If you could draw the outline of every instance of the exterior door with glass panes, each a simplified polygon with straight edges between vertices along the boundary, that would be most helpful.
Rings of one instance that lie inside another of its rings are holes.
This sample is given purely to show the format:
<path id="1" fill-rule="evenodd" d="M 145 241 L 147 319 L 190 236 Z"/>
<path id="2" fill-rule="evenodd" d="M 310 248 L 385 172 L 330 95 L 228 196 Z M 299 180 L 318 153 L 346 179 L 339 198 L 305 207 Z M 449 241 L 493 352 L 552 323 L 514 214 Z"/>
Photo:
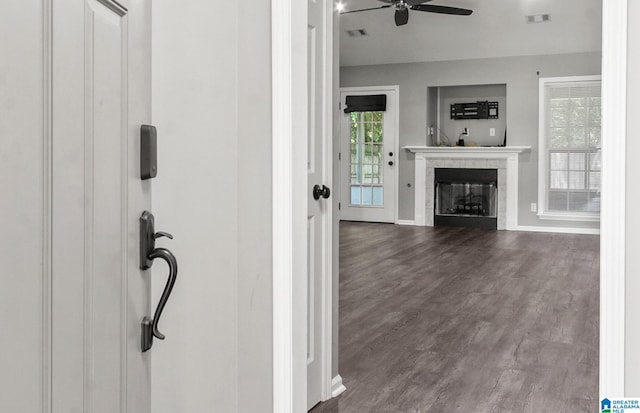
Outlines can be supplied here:
<path id="1" fill-rule="evenodd" d="M 377 88 L 341 88 L 341 152 L 340 156 L 342 173 L 341 198 L 341 219 L 345 220 L 394 223 L 395 219 L 395 207 L 398 157 L 397 138 L 397 87 Z"/>

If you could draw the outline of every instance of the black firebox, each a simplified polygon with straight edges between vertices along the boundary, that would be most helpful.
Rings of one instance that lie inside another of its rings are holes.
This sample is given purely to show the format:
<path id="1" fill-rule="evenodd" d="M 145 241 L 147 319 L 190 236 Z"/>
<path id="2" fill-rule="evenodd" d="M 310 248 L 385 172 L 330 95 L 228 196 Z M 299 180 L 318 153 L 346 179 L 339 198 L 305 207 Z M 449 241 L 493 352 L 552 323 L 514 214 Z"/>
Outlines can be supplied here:
<path id="1" fill-rule="evenodd" d="M 497 229 L 497 169 L 442 168 L 435 168 L 435 194 L 434 225 L 439 226 L 471 227 L 493 229 Z"/>

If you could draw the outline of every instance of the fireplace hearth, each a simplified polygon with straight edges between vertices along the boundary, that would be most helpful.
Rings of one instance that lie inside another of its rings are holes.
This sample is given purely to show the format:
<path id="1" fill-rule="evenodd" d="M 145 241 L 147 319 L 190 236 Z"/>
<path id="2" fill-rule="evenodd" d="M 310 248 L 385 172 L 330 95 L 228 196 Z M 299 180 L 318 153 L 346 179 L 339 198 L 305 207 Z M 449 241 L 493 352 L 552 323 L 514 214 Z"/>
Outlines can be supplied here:
<path id="1" fill-rule="evenodd" d="M 498 177 L 498 169 L 446 168 L 435 168 L 435 191 L 434 226 L 452 226 L 497 229 Z"/>

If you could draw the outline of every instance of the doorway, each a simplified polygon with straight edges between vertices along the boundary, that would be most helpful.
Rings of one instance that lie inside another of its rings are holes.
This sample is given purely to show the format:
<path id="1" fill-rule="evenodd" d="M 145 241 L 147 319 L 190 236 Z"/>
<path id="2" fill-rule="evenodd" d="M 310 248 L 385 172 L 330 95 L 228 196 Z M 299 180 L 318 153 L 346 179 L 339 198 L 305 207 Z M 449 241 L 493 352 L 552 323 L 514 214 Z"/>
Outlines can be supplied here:
<path id="1" fill-rule="evenodd" d="M 424 98 L 423 86 L 429 85 L 424 74 L 428 73 L 432 82 L 439 85 L 450 84 L 450 79 L 459 79 L 460 84 L 491 84 L 500 83 L 503 78 L 508 85 L 507 92 L 507 101 L 514 102 L 521 107 L 528 105 L 527 101 L 537 102 L 537 95 L 530 99 L 518 99 L 518 94 L 528 86 L 521 87 L 526 83 L 533 86 L 537 84 L 536 71 L 509 75 L 506 68 L 506 59 L 500 62 L 504 65 L 498 68 L 494 67 L 485 71 L 483 66 L 488 63 L 489 59 L 482 61 L 475 61 L 455 62 L 450 66 L 445 62 L 438 62 L 432 65 L 418 63 L 378 66 L 368 66 L 361 69 L 346 67 L 341 76 L 346 72 L 348 82 L 342 84 L 348 86 L 353 86 L 361 84 L 372 84 L 373 79 L 383 84 L 394 82 L 396 78 L 400 79 L 403 98 L 405 102 L 400 113 L 406 113 L 410 106 L 426 105 L 414 97 Z M 414 121 L 408 116 L 401 115 L 403 141 L 400 146 L 407 145 L 407 139 L 418 141 L 428 140 L 430 122 L 423 122 L 425 110 L 421 106 L 413 113 L 414 117 L 418 114 L 420 121 Z M 516 114 L 512 111 L 509 115 L 511 120 L 516 116 L 520 125 L 524 122 L 525 116 L 520 116 L 521 113 L 531 117 L 533 121 L 530 130 L 534 131 L 531 136 L 535 139 L 537 128 L 537 111 L 535 107 Z M 591 57 L 589 68 L 579 66 L 587 66 L 582 63 L 576 66 L 579 70 L 600 71 L 600 56 L 594 53 Z M 511 136 L 510 145 L 524 144 L 521 139 L 523 135 L 516 132 L 514 122 L 509 125 Z M 529 61 L 537 67 L 544 66 L 539 72 L 543 74 L 545 70 L 552 70 L 551 65 L 546 66 L 543 60 L 536 57 Z M 408 180 L 403 179 L 401 171 L 401 180 L 403 184 L 398 190 L 408 195 L 409 190 L 405 186 Z M 525 189 L 519 195 L 520 203 L 529 198 Z M 523 170 L 521 182 L 528 180 L 529 170 Z M 473 67 L 473 71 L 467 72 L 459 69 L 464 66 Z M 420 91 L 415 92 L 408 98 L 404 91 L 411 93 L 411 87 Z M 560 57 L 552 56 L 547 59 L 552 65 L 551 59 L 558 61 Z M 408 138 L 407 129 L 416 134 Z M 552 230 L 546 222 L 547 227 L 541 230 Z M 523 219 L 519 224 L 523 225 L 528 223 Z M 520 138 L 513 138 L 513 133 L 517 134 Z M 525 211 L 520 211 L 521 217 L 525 215 Z M 532 215 L 532 221 L 539 218 Z M 525 62 L 523 66 L 532 67 Z M 400 218 L 411 218 L 405 215 Z M 534 164 L 531 170 L 536 170 Z"/>
<path id="2" fill-rule="evenodd" d="M 611 143 L 603 145 L 603 163 L 607 169 L 603 175 L 604 197 L 601 218 L 602 227 L 601 240 L 601 274 L 607 274 L 606 278 L 601 276 L 601 299 L 600 394 L 624 394 L 624 356 L 625 352 L 624 323 L 625 235 L 620 229 L 624 227 L 625 197 L 625 166 L 624 138 L 626 134 L 626 94 L 619 92 L 627 89 L 625 81 L 627 70 L 626 50 L 627 44 L 627 23 L 628 11 L 626 2 L 603 3 L 603 99 L 609 103 L 605 108 L 603 114 L 603 135 L 612 139 Z M 296 393 L 286 390 L 293 373 L 287 373 L 286 364 L 284 369 L 278 367 L 276 373 L 281 373 L 285 380 L 276 380 L 276 399 L 282 402 L 292 399 Z M 274 39 L 274 52 L 288 51 L 289 60 L 295 57 L 288 45 L 291 37 L 284 36 Z M 293 307 L 281 306 L 276 313 L 291 320 Z M 291 336 L 291 330 L 276 327 L 274 331 L 275 336 L 284 339 Z M 275 286 L 276 290 L 285 293 L 292 284 L 284 282 Z M 292 5 L 286 0 L 281 0 L 281 11 L 290 12 Z M 274 116 L 282 115 L 291 109 L 291 104 L 280 108 Z M 298 235 L 283 239 L 300 239 Z M 282 61 L 276 63 L 275 67 L 281 67 Z M 278 78 L 287 79 L 278 73 Z M 284 59 L 284 63 L 292 61 Z"/>
<path id="3" fill-rule="evenodd" d="M 341 116 L 340 121 L 340 152 L 341 172 L 340 215 L 342 220 L 396 223 L 397 219 L 397 181 L 398 177 L 397 156 L 399 150 L 398 143 L 398 86 L 368 87 L 342 88 L 340 95 Z M 363 99 L 383 98 L 375 109 Z M 350 107 L 348 99 L 356 100 Z"/>

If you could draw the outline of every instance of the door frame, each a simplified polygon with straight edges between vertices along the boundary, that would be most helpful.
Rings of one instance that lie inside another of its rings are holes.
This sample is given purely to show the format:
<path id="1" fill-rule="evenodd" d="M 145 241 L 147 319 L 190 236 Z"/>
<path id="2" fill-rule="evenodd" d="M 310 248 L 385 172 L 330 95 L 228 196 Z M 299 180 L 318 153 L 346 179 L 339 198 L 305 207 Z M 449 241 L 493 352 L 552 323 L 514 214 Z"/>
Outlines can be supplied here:
<path id="1" fill-rule="evenodd" d="M 306 47 L 302 43 L 306 42 L 306 3 L 294 0 L 272 0 L 273 152 L 273 304 L 273 335 L 274 353 L 273 384 L 274 412 L 283 413 L 305 412 L 306 384 L 306 351 L 305 347 L 306 318 L 299 315 L 306 312 L 306 293 L 300 290 L 298 279 L 306 270 L 306 260 L 299 260 L 300 245 L 306 235 L 306 221 L 300 211 L 306 211 L 305 185 L 298 177 L 306 177 L 306 165 L 298 155 L 306 153 Z M 627 0 L 603 1 L 602 53 L 603 137 L 603 196 L 601 217 L 600 326 L 599 397 L 624 397 L 625 325 L 625 188 L 626 161 L 625 154 L 626 122 L 627 30 L 628 8 Z"/>
<path id="2" fill-rule="evenodd" d="M 333 222 L 334 216 L 333 201 L 329 199 L 323 221 L 322 230 L 322 249 L 321 300 L 319 308 L 321 317 L 320 329 L 321 339 L 320 357 L 321 361 L 321 402 L 331 398 L 333 389 L 332 362 L 333 319 L 332 315 L 333 267 Z M 324 96 L 329 98 L 323 100 L 322 115 L 322 155 L 323 181 L 333 186 L 334 179 L 333 170 L 333 119 L 335 106 L 333 100 L 333 45 L 334 21 L 333 17 L 334 5 L 333 0 L 314 0 L 324 4 L 323 28 L 325 36 L 321 53 L 324 57 L 324 66 L 323 73 L 319 74 L 323 79 Z M 307 240 L 307 222 L 305 218 L 305 249 Z M 306 83 L 308 71 L 303 71 Z M 304 156 L 304 162 L 306 167 L 308 154 Z M 304 191 L 312 191 L 307 186 Z M 305 309 L 309 304 L 305 302 Z M 304 139 L 309 145 L 308 139 Z M 305 168 L 306 176 L 308 168 Z M 310 153 L 305 150 L 305 154 Z M 334 197 L 336 192 L 334 187 Z M 305 212 L 307 207 L 305 203 Z"/>
<path id="3" fill-rule="evenodd" d="M 308 92 L 307 75 L 308 71 L 307 52 L 307 2 L 295 0 L 272 0 L 272 132 L 272 200 L 273 248 L 272 252 L 273 300 L 273 412 L 306 412 L 307 392 L 307 216 Z M 323 278 L 323 344 L 322 348 L 323 366 L 323 400 L 330 398 L 332 389 L 332 275 L 333 261 L 330 237 L 325 262 L 327 271 Z M 325 155 L 325 172 L 332 178 L 332 137 L 329 133 L 324 137 L 329 141 Z M 331 50 L 333 31 L 333 20 L 328 18 L 325 47 Z M 332 110 L 328 107 L 326 131 L 332 131 Z M 332 79 L 326 82 L 328 93 L 332 93 Z M 330 212 L 326 225 L 333 225 Z"/>
<path id="4" fill-rule="evenodd" d="M 395 108 L 394 112 L 395 120 L 394 130 L 395 136 L 394 148 L 396 168 L 393 168 L 393 181 L 395 182 L 394 199 L 394 224 L 398 224 L 399 220 L 398 216 L 399 202 L 399 170 L 400 166 L 399 129 L 399 118 L 400 114 L 399 107 L 399 85 L 385 85 L 381 86 L 351 87 L 342 87 L 339 89 L 339 93 L 340 104 L 342 104 L 342 100 L 341 96 L 343 92 L 352 92 L 356 93 L 365 92 L 393 92 L 395 95 Z M 339 136 L 340 146 L 337 150 L 341 151 L 343 142 L 342 129 L 342 119 L 338 120 L 340 134 Z M 340 176 L 340 198 L 342 198 L 342 185 L 346 184 L 342 181 L 342 176 Z M 340 160 L 341 162 L 347 159 L 345 153 L 345 158 Z M 339 199 L 342 203 L 345 200 Z"/>
<path id="5" fill-rule="evenodd" d="M 627 0 L 617 1 L 603 1 L 602 50 L 602 133 L 603 137 L 602 152 L 602 197 L 600 227 L 600 316 L 599 399 L 606 397 L 625 397 L 625 287 L 626 243 L 625 235 L 626 219 L 626 118 L 627 38 L 628 4 Z"/>

